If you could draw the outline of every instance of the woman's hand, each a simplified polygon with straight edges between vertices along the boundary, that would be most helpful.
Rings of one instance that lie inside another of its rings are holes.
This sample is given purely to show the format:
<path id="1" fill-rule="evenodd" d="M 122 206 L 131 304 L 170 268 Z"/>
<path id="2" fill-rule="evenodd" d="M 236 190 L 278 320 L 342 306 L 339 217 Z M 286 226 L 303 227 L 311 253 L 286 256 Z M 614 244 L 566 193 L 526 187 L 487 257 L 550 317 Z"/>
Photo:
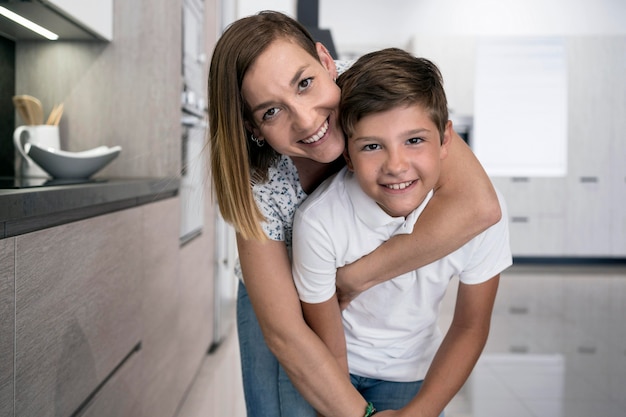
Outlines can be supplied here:
<path id="1" fill-rule="evenodd" d="M 352 264 L 348 264 L 338 269 L 336 277 L 337 296 L 341 310 L 345 309 L 351 301 L 359 295 L 365 288 L 362 289 L 357 286 L 358 282 L 357 280 L 351 278 Z"/>

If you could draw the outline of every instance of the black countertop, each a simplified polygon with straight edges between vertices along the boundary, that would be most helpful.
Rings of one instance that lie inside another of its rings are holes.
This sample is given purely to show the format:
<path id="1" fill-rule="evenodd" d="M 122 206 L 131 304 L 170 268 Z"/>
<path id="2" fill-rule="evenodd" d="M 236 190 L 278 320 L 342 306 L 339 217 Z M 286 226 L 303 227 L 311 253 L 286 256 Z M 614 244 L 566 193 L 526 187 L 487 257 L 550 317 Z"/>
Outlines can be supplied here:
<path id="1" fill-rule="evenodd" d="M 176 196 L 181 182 L 177 178 L 140 178 L 138 179 L 99 179 L 77 184 L 48 184 L 15 188 L 10 185 L 0 189 L 0 239 L 18 235 L 123 209 L 129 208 Z"/>

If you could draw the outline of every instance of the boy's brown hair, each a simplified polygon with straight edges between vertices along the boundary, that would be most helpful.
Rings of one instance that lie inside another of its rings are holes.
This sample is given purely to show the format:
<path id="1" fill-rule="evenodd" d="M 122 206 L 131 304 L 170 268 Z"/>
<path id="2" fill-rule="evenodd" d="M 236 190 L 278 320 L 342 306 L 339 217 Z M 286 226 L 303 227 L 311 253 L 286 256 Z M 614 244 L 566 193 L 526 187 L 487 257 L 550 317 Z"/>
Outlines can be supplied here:
<path id="1" fill-rule="evenodd" d="M 339 76 L 337 83 L 341 89 L 341 99 L 339 111 L 340 124 L 348 139 L 353 135 L 355 124 L 365 116 L 389 110 L 395 107 L 418 104 L 429 112 L 431 119 L 437 127 L 442 141 L 448 117 L 447 101 L 441 73 L 434 63 L 426 59 L 416 57 L 403 50 L 396 48 L 388 48 L 378 51 L 369 53 L 361 57 L 345 72 Z"/>

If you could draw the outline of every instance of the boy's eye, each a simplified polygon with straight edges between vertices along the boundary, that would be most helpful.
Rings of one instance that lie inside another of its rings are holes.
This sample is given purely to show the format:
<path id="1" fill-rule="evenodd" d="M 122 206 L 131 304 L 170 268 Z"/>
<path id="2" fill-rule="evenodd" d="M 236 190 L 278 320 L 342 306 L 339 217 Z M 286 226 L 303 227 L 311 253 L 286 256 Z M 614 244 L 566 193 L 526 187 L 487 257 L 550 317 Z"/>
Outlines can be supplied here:
<path id="1" fill-rule="evenodd" d="M 298 85 L 299 90 L 302 91 L 308 88 L 311 84 L 313 79 L 311 78 L 306 78 L 302 80 L 301 80 L 299 84 Z"/>
<path id="2" fill-rule="evenodd" d="M 371 151 L 379 149 L 381 147 L 377 144 L 368 144 L 363 147 L 363 150 L 367 151 Z"/>
<path id="3" fill-rule="evenodd" d="M 416 137 L 415 138 L 411 138 L 406 141 L 410 144 L 418 144 L 422 142 L 423 140 L 422 138 Z"/>
<path id="4" fill-rule="evenodd" d="M 277 108 L 271 108 L 264 113 L 262 117 L 263 120 L 267 120 L 272 118 L 276 116 L 279 112 L 280 110 Z"/>

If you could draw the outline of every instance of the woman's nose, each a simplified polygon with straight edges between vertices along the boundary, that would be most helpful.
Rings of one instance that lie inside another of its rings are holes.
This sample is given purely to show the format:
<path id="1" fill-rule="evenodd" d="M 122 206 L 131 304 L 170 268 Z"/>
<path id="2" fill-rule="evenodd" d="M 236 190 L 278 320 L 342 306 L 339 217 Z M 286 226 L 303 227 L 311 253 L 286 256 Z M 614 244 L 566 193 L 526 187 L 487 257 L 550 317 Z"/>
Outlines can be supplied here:
<path id="1" fill-rule="evenodd" d="M 317 116 L 310 106 L 303 103 L 293 106 L 293 113 L 292 118 L 295 129 L 299 131 L 309 131 L 315 128 L 315 123 L 317 119 Z"/>

